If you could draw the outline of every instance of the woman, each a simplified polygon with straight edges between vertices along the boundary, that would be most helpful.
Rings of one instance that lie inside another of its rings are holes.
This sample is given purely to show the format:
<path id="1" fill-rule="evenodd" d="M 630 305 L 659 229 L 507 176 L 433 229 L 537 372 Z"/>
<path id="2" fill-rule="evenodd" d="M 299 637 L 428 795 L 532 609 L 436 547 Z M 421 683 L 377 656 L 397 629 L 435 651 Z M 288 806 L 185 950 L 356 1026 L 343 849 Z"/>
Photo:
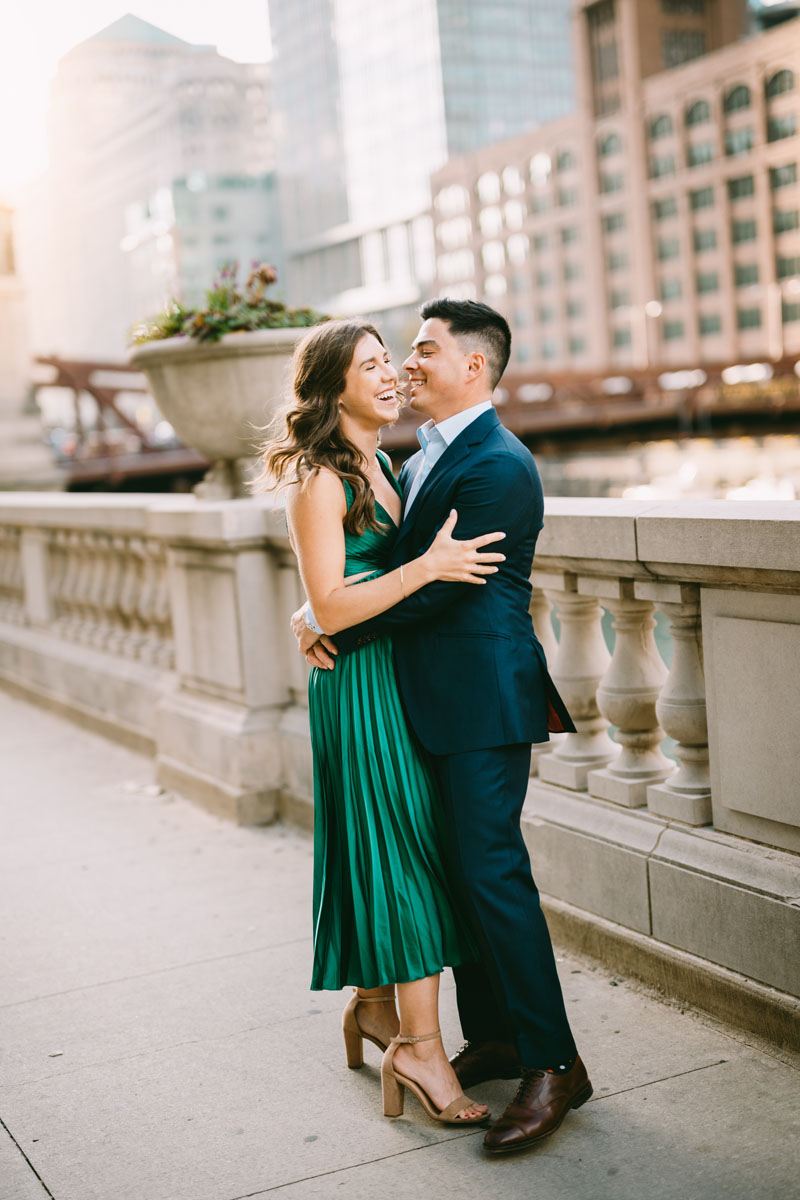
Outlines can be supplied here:
<path id="1" fill-rule="evenodd" d="M 315 789 L 314 958 L 311 989 L 357 988 L 342 1018 L 349 1067 L 361 1067 L 364 1037 L 385 1051 L 382 1069 L 384 1113 L 401 1114 L 405 1088 L 413 1092 L 433 1118 L 451 1123 L 484 1121 L 488 1110 L 464 1096 L 443 1049 L 438 1027 L 438 988 L 441 969 L 477 957 L 471 938 L 454 904 L 442 867 L 440 809 L 432 774 L 407 727 L 395 679 L 390 640 L 373 639 L 328 670 L 312 669 L 308 688 Z M 437 578 L 483 584 L 504 556 L 477 552 L 505 535 L 498 532 L 460 543 L 451 536 L 457 517 L 453 512 L 426 554 L 396 570 L 385 571 L 401 518 L 401 496 L 388 459 L 378 448 L 379 429 L 398 416 L 397 374 L 380 334 L 371 324 L 335 320 L 314 328 L 295 350 L 292 397 L 282 436 L 265 447 L 263 480 L 287 490 L 287 518 L 301 577 L 317 621 L 328 635 L 380 613 Z"/>

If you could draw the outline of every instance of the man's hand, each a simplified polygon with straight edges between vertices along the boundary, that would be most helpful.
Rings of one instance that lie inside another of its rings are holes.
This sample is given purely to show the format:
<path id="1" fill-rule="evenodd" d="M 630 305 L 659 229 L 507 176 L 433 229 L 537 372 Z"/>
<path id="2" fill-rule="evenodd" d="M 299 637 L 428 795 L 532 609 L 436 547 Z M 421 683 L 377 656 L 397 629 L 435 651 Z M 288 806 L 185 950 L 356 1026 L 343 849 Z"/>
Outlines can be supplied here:
<path id="1" fill-rule="evenodd" d="M 309 666 L 328 670 L 335 666 L 334 658 L 330 655 L 336 655 L 338 651 L 333 641 L 326 635 L 322 635 L 304 655 Z"/>
<path id="2" fill-rule="evenodd" d="M 335 665 L 333 658 L 338 652 L 334 642 L 327 635 L 319 635 L 306 624 L 303 608 L 293 614 L 290 621 L 292 631 L 296 638 L 299 652 L 305 657 L 309 666 L 330 669 Z"/>

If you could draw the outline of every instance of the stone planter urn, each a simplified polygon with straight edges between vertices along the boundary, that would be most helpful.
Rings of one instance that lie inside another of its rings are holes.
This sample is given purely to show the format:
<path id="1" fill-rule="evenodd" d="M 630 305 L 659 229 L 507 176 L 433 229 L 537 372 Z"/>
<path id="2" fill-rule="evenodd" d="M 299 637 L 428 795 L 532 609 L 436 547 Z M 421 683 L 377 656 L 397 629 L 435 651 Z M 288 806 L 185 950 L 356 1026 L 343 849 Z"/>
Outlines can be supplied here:
<path id="1" fill-rule="evenodd" d="M 183 442 L 212 460 L 212 466 L 195 491 L 202 499 L 224 499 L 250 495 L 246 484 L 257 465 L 255 456 L 266 426 L 288 393 L 289 365 L 295 346 L 308 331 L 308 326 L 229 333 L 216 342 L 201 342 L 188 337 L 162 339 L 137 345 L 129 353 L 129 362 L 145 374 L 158 408 Z"/>

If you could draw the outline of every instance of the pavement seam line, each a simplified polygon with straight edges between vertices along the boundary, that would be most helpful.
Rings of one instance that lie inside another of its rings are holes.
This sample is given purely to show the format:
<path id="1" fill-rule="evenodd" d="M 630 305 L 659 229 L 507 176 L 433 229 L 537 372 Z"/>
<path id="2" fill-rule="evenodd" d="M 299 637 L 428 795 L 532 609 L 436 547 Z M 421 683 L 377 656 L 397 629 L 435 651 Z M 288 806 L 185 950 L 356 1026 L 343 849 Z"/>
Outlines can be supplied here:
<path id="1" fill-rule="evenodd" d="M 662 1082 L 666 1082 L 694 1073 L 711 1069 L 727 1063 L 729 1060 L 722 1059 L 670 1075 L 642 1082 L 620 1090 L 603 1094 L 595 1093 L 591 1099 L 590 1103 L 626 1094 L 635 1090 L 656 1085 Z"/>
<path id="2" fill-rule="evenodd" d="M 33 1164 L 4 1121 L 0 1117 L 0 1126 L 5 1132 L 17 1150 L 48 1196 L 51 1200 L 55 1200 L 54 1194 L 50 1190 Z"/>
<path id="3" fill-rule="evenodd" d="M 106 980 L 100 980 L 95 983 L 66 989 L 57 992 L 38 995 L 0 1005 L 0 1011 L 42 1001 L 64 996 L 152 977 L 197 966 L 207 965 L 258 953 L 269 952 L 310 941 L 309 935 L 272 945 L 264 945 L 250 949 L 204 959 L 194 960 L 133 975 Z"/>
<path id="4" fill-rule="evenodd" d="M 457 1134 L 451 1137 L 445 1137 L 421 1146 L 412 1147 L 390 1154 L 379 1156 L 373 1159 L 358 1163 L 349 1164 L 336 1169 L 302 1177 L 258 1191 L 244 1194 L 229 1199 L 231 1200 L 253 1200 L 258 1197 L 306 1182 L 330 1176 L 341 1174 L 395 1158 L 444 1145 L 456 1140 L 462 1140 L 469 1137 L 475 1137 L 479 1133 L 486 1133 L 485 1128 L 474 1131 Z"/>

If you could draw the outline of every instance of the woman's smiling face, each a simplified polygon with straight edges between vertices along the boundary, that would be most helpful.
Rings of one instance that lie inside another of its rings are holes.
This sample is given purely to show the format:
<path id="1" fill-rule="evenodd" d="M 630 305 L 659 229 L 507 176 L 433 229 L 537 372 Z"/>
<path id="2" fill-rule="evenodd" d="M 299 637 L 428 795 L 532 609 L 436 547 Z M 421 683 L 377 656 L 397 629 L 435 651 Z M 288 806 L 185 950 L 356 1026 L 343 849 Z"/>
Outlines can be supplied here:
<path id="1" fill-rule="evenodd" d="M 397 419 L 400 407 L 400 400 L 397 393 L 398 372 L 392 364 L 388 350 L 373 334 L 366 333 L 357 344 L 346 377 L 345 389 L 339 400 L 340 411 L 360 426 L 366 428 L 378 428 Z"/>

